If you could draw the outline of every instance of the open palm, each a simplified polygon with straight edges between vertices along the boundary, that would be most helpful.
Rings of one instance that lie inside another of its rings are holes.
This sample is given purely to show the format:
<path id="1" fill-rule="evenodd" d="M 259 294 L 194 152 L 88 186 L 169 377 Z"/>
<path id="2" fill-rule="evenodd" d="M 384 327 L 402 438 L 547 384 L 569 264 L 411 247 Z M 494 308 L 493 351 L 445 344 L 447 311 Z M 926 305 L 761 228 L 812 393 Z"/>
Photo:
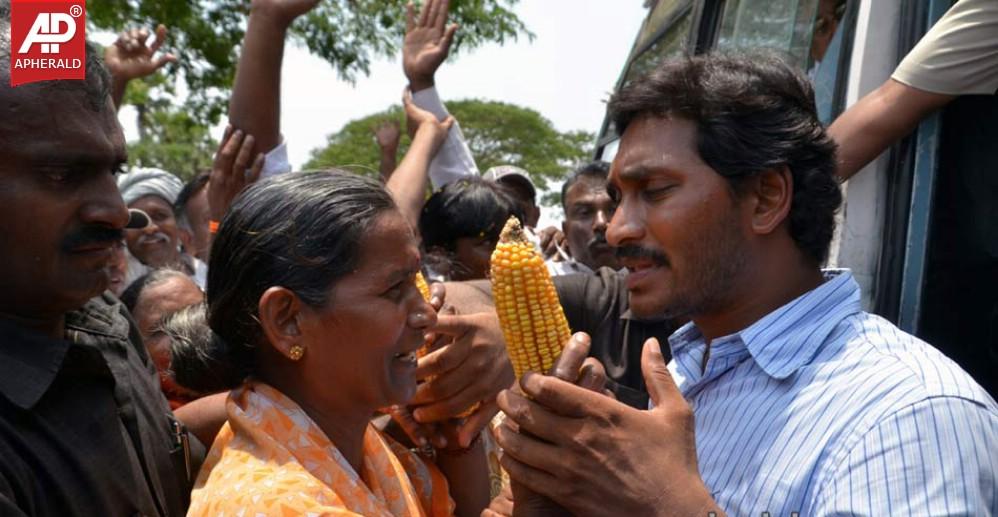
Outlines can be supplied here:
<path id="1" fill-rule="evenodd" d="M 403 66 L 406 76 L 410 79 L 431 79 L 437 69 L 447 57 L 457 28 L 455 25 L 446 26 L 449 4 L 449 0 L 428 0 L 417 19 L 412 3 L 408 5 L 407 20 L 407 28 L 403 46 Z"/>

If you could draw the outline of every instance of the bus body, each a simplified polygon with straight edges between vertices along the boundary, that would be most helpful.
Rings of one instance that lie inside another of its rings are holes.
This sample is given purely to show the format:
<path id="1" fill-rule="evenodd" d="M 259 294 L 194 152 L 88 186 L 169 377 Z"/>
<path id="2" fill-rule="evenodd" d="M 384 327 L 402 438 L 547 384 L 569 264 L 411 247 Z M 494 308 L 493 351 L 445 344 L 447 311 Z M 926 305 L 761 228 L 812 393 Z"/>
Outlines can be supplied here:
<path id="1" fill-rule="evenodd" d="M 828 267 L 849 267 L 863 290 L 863 306 L 934 345 L 958 362 L 994 396 L 998 390 L 998 186 L 998 96 L 966 96 L 925 120 L 913 134 L 900 142 L 843 185 L 845 197 Z M 648 13 L 617 83 L 617 89 L 654 68 L 665 58 L 720 49 L 774 50 L 808 73 L 814 83 L 819 116 L 825 124 L 888 79 L 900 60 L 953 3 L 949 0 L 648 0 Z M 596 158 L 610 161 L 616 152 L 619 138 L 607 119 L 598 137 Z"/>

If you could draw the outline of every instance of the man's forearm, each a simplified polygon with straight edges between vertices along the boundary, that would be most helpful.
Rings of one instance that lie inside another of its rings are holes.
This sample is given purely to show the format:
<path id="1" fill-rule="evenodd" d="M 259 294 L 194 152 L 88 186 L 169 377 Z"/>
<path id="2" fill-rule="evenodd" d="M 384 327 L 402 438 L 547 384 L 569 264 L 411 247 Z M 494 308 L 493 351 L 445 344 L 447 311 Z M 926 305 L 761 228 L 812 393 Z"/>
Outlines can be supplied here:
<path id="1" fill-rule="evenodd" d="M 250 15 L 229 108 L 229 121 L 235 127 L 256 138 L 256 152 L 268 152 L 280 143 L 280 97 L 281 69 L 287 28 L 290 22 L 266 11 L 252 10 Z"/>
<path id="2" fill-rule="evenodd" d="M 861 99 L 836 119 L 828 129 L 828 133 L 838 145 L 838 161 L 837 174 L 842 181 L 846 180 L 872 161 L 895 142 L 907 135 L 927 116 L 952 100 L 952 96 L 918 90 L 889 78 L 883 85 Z"/>

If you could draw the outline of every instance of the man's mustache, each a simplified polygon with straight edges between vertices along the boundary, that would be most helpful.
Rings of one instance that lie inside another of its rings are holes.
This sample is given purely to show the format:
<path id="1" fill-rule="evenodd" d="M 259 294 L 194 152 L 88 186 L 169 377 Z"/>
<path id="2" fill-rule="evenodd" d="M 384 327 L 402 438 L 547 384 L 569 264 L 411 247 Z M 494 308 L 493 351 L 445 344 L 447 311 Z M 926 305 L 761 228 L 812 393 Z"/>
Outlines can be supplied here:
<path id="1" fill-rule="evenodd" d="M 628 258 L 645 259 L 651 259 L 655 264 L 663 266 L 669 266 L 669 261 L 665 254 L 660 251 L 635 245 L 627 245 L 616 248 L 615 253 L 618 259 Z"/>
<path id="2" fill-rule="evenodd" d="M 109 244 L 120 241 L 124 238 L 124 231 L 121 229 L 117 229 L 104 226 L 85 226 L 67 236 L 62 243 L 62 249 L 65 251 L 72 251 L 85 246 Z"/>
<path id="3" fill-rule="evenodd" d="M 598 246 L 610 246 L 605 237 L 605 234 L 597 233 L 594 237 L 587 242 L 587 247 L 592 248 Z"/>

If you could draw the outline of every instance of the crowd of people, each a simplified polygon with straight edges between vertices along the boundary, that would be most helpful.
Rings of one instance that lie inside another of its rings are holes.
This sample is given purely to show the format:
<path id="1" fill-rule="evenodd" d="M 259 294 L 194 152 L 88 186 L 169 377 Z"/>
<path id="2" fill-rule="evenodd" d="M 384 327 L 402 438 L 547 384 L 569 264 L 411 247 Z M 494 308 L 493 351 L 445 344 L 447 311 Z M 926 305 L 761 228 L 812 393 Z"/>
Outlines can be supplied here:
<path id="1" fill-rule="evenodd" d="M 11 87 L 0 79 L 0 251 L 4 264 L 0 314 L 0 515 L 484 515 L 992 515 L 998 511 L 998 404 L 977 382 L 936 349 L 861 308 L 859 287 L 848 270 L 824 269 L 842 199 L 840 185 L 928 114 L 961 93 L 998 92 L 998 8 L 984 0 L 961 0 L 880 88 L 826 128 L 818 121 L 811 82 L 804 73 L 772 54 L 709 54 L 670 59 L 613 95 L 608 109 L 621 141 L 614 161 L 579 164 L 561 186 L 562 227 L 539 228 L 538 191 L 528 171 L 509 164 L 480 172 L 457 121 L 447 112 L 434 79 L 459 28 L 448 22 L 449 0 L 408 7 L 401 62 L 408 82 L 403 103 L 413 144 L 399 160 L 397 124 L 377 128 L 382 155 L 380 180 L 334 170 L 292 172 L 280 127 L 281 64 L 288 27 L 320 0 L 253 0 L 223 135 L 211 169 L 185 183 L 170 171 L 129 166 L 117 111 L 129 81 L 147 76 L 178 57 L 160 52 L 169 28 L 127 30 L 102 55 L 88 44 L 86 79 Z M 491 295 L 490 256 L 509 217 L 521 219 L 544 255 L 573 335 L 552 371 L 514 377 Z M 956 31 L 991 31 L 990 44 L 959 52 L 975 73 L 962 89 L 941 91 L 936 40 L 952 59 Z M 0 57 L 10 53 L 10 4 L 0 0 Z M 420 273 L 433 283 L 427 300 L 416 286 Z"/>

